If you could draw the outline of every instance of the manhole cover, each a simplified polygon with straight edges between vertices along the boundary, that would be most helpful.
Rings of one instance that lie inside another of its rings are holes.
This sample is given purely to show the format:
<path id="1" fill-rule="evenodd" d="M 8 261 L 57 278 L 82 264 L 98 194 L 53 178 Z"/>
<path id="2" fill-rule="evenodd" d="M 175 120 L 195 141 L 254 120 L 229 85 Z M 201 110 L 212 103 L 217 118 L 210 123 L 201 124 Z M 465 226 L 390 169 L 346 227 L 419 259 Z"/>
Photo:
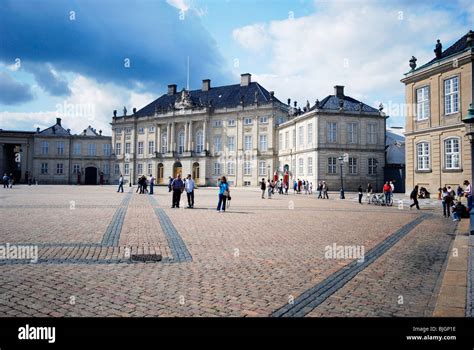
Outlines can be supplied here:
<path id="1" fill-rule="evenodd" d="M 143 262 L 157 262 L 162 260 L 162 255 L 160 254 L 137 254 L 135 255 L 131 255 L 131 259 L 132 261 Z"/>

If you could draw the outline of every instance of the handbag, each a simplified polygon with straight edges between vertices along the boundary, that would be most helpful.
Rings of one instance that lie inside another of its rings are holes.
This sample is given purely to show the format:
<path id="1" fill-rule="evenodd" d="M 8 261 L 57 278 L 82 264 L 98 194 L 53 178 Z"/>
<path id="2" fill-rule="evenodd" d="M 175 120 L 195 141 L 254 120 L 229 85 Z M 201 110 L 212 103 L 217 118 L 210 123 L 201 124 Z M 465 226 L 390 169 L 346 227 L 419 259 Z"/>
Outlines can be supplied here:
<path id="1" fill-rule="evenodd" d="M 228 190 L 226 190 L 223 192 L 223 196 L 228 197 L 230 197 L 230 194 Z"/>

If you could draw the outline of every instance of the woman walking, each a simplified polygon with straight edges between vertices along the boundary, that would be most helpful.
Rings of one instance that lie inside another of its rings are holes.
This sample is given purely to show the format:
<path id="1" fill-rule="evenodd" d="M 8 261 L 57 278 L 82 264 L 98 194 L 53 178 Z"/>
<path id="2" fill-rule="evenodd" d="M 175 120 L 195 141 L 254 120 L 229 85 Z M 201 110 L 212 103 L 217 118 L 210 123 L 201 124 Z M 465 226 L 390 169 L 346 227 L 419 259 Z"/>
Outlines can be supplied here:
<path id="1" fill-rule="evenodd" d="M 229 186 L 228 184 L 225 176 L 222 176 L 219 186 L 219 200 L 218 202 L 217 211 L 222 213 L 225 212 L 226 203 L 227 199 L 230 195 Z"/>
<path id="2" fill-rule="evenodd" d="M 411 209 L 415 205 L 417 209 L 420 210 L 418 202 L 418 185 L 416 185 L 412 191 L 410 195 L 410 199 L 414 200 L 413 201 L 413 202 L 410 206 Z"/>

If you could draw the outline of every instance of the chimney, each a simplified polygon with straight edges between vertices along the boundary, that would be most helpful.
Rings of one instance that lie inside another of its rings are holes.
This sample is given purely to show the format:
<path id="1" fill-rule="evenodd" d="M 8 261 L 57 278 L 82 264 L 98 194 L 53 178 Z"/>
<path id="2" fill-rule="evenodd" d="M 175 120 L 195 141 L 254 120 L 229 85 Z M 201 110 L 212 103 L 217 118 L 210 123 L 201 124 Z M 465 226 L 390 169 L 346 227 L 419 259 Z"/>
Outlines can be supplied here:
<path id="1" fill-rule="evenodd" d="M 134 106 L 133 110 L 133 114 L 136 114 L 137 110 Z"/>
<path id="2" fill-rule="evenodd" d="M 342 99 L 343 97 L 344 99 L 344 86 L 343 86 L 338 85 L 334 86 L 334 92 L 335 96 Z"/>
<path id="3" fill-rule="evenodd" d="M 37 126 L 36 132 L 39 133 L 40 132 L 40 128 L 38 127 Z"/>
<path id="4" fill-rule="evenodd" d="M 205 79 L 203 80 L 202 81 L 202 91 L 209 91 L 211 87 L 210 84 L 210 79 Z"/>
<path id="5" fill-rule="evenodd" d="M 168 95 L 175 95 L 176 93 L 177 85 L 175 84 L 171 84 L 169 85 L 168 86 Z"/>
<path id="6" fill-rule="evenodd" d="M 243 87 L 244 86 L 249 86 L 251 82 L 251 74 L 247 73 L 243 73 L 245 74 L 241 74 L 241 84 L 239 84 Z"/>
<path id="7" fill-rule="evenodd" d="M 60 126 L 61 126 L 61 118 L 56 118 L 56 124 Z"/>

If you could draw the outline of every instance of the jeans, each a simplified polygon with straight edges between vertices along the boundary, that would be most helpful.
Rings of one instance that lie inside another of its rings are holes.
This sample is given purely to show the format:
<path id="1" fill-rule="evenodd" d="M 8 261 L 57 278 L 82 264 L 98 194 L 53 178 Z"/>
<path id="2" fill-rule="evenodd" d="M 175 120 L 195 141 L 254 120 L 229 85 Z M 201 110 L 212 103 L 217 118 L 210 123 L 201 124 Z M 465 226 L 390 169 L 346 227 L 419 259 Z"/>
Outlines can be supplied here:
<path id="1" fill-rule="evenodd" d="M 263 195 L 265 195 L 265 191 L 267 190 L 263 189 L 261 190 L 262 192 L 262 199 L 266 197 Z"/>
<path id="2" fill-rule="evenodd" d="M 194 205 L 194 191 L 190 191 L 192 192 L 187 192 L 188 207 L 192 208 Z"/>
<path id="3" fill-rule="evenodd" d="M 225 211 L 227 197 L 222 194 L 219 194 L 219 200 L 218 202 L 217 211 L 220 211 L 222 208 L 222 211 Z"/>
<path id="4" fill-rule="evenodd" d="M 389 205 L 390 204 L 391 194 L 390 192 L 385 192 L 385 197 L 386 205 Z"/>
<path id="5" fill-rule="evenodd" d="M 152 195 L 153 194 L 154 184 L 150 183 L 150 190 L 149 194 Z"/>
<path id="6" fill-rule="evenodd" d="M 123 189 L 123 183 L 122 182 L 120 183 L 119 184 L 117 192 L 124 192 Z"/>
<path id="7" fill-rule="evenodd" d="M 443 210 L 443 215 L 449 217 L 450 217 L 450 204 L 443 200 L 442 202 Z M 454 213 L 453 211 L 453 215 L 454 217 Z"/>
<path id="8" fill-rule="evenodd" d="M 364 194 L 360 193 L 358 195 L 358 201 L 361 205 L 362 203 L 362 199 L 363 195 Z"/>
<path id="9" fill-rule="evenodd" d="M 460 220 L 461 219 L 459 213 L 455 211 L 453 211 L 453 219 L 458 220 Z"/>
<path id="10" fill-rule="evenodd" d="M 173 192 L 173 202 L 172 206 L 173 208 L 175 207 L 179 208 L 179 205 L 182 191 L 179 189 L 174 189 Z"/>
<path id="11" fill-rule="evenodd" d="M 410 208 L 414 206 L 416 206 L 417 209 L 421 209 L 419 208 L 418 199 L 416 198 L 412 198 L 413 202 L 410 206 Z"/>

